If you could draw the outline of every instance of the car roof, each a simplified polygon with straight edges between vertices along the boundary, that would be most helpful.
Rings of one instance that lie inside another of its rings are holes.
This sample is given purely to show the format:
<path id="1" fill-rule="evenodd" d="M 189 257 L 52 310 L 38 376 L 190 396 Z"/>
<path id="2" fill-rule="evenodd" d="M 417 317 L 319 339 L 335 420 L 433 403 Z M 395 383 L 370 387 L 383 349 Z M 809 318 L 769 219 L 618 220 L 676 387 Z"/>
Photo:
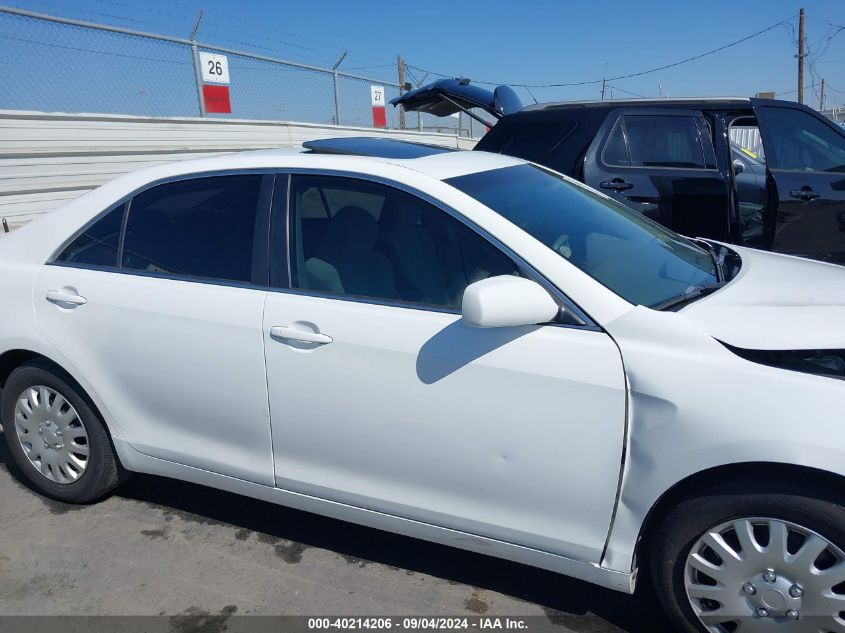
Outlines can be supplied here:
<path id="1" fill-rule="evenodd" d="M 303 148 L 315 153 L 364 156 L 399 159 L 408 159 L 417 158 L 449 152 L 458 151 L 457 148 L 415 142 L 399 139 L 372 137 L 338 137 L 334 138 L 308 141 L 303 143 Z"/>
<path id="2" fill-rule="evenodd" d="M 386 138 L 380 143 L 373 143 L 374 138 L 361 145 L 368 151 L 354 152 L 355 139 L 347 139 L 348 143 L 342 143 L 343 151 L 336 146 L 312 142 L 301 149 L 275 149 L 253 150 L 173 162 L 141 170 L 132 174 L 157 179 L 203 172 L 255 169 L 308 169 L 365 173 L 372 171 L 377 164 L 395 166 L 413 170 L 439 180 L 526 163 L 521 159 L 494 153 L 444 148 L 442 152 L 430 145 L 405 143 L 406 147 L 397 152 L 397 143 Z"/>

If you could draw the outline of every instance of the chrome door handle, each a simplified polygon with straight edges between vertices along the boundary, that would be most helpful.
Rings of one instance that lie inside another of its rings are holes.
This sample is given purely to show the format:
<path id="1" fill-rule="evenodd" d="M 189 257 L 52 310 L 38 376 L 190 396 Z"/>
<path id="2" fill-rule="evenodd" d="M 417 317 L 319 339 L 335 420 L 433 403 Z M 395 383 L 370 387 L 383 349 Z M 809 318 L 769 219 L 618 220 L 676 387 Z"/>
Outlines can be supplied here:
<path id="1" fill-rule="evenodd" d="M 808 188 L 803 188 L 799 190 L 793 190 L 789 192 L 790 197 L 797 198 L 802 200 L 807 201 L 818 198 L 822 195 L 821 194 Z"/>
<path id="2" fill-rule="evenodd" d="M 80 306 L 87 303 L 87 299 L 79 294 L 65 290 L 51 290 L 46 293 L 46 300 L 57 305 L 70 306 Z"/>
<path id="3" fill-rule="evenodd" d="M 332 342 L 333 338 L 327 335 L 315 332 L 304 330 L 283 326 L 275 326 L 270 329 L 270 337 L 319 344 L 327 344 Z"/>

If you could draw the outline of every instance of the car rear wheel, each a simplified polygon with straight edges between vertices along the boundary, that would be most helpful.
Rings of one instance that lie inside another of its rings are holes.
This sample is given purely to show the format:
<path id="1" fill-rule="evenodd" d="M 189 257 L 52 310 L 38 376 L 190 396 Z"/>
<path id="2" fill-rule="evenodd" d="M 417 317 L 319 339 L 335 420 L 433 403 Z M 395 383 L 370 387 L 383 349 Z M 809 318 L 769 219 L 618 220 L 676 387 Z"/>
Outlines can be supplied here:
<path id="1" fill-rule="evenodd" d="M 735 491 L 691 499 L 678 504 L 662 522 L 652 552 L 652 573 L 658 596 L 681 631 L 717 633 L 781 631 L 845 632 L 845 509 L 841 504 L 795 493 L 745 494 Z"/>
<path id="2" fill-rule="evenodd" d="M 10 375 L 3 390 L 3 399 L 0 405 L 6 442 L 18 468 L 37 490 L 50 497 L 64 502 L 85 503 L 100 498 L 125 480 L 127 473 L 118 462 L 106 428 L 78 387 L 51 367 L 39 365 L 28 365 L 17 369 Z"/>

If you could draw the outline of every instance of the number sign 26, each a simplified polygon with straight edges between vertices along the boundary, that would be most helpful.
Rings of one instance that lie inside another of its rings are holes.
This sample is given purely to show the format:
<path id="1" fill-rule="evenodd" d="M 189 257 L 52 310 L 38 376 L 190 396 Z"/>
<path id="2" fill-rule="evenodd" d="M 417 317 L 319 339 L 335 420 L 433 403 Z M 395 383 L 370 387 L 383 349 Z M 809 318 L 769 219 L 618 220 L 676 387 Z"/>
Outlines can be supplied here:
<path id="1" fill-rule="evenodd" d="M 226 56 L 222 55 L 200 52 L 199 55 L 203 82 L 229 84 L 230 80 L 229 77 L 228 60 Z"/>

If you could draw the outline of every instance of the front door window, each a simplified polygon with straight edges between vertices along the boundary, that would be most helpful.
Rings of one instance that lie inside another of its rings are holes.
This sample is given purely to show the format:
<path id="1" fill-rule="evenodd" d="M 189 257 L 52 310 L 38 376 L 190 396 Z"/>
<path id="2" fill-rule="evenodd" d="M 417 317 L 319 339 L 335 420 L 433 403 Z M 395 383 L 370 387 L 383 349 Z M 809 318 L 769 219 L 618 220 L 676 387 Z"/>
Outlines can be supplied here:
<path id="1" fill-rule="evenodd" d="M 332 294 L 411 303 L 460 310 L 464 289 L 470 284 L 490 276 L 516 274 L 517 266 L 488 242 L 442 210 L 410 194 L 381 184 L 348 178 L 316 176 L 294 176 L 291 189 L 291 281 L 294 288 Z"/>

